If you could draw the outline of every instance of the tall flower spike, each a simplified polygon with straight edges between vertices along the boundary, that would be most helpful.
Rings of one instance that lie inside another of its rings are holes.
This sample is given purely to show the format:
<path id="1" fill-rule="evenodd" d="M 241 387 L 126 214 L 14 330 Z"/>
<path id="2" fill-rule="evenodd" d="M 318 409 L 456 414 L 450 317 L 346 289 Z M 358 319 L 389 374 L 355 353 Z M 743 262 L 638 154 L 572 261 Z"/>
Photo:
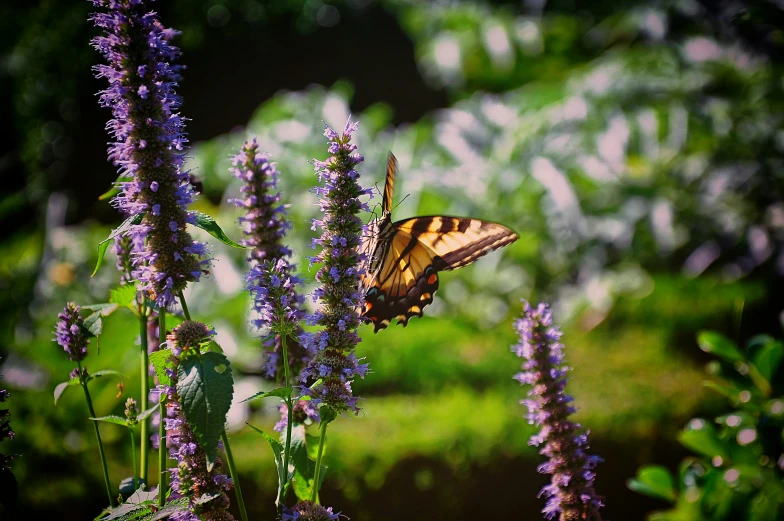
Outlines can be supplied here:
<path id="1" fill-rule="evenodd" d="M 301 332 L 297 323 L 305 316 L 302 307 L 302 298 L 298 290 L 301 283 L 299 278 L 292 275 L 296 270 L 295 266 L 287 261 L 292 252 L 283 243 L 286 232 L 291 226 L 285 217 L 285 205 L 280 203 L 281 195 L 275 192 L 278 176 L 276 167 L 267 154 L 260 151 L 258 142 L 254 139 L 245 143 L 233 160 L 230 172 L 243 183 L 240 191 L 244 197 L 230 200 L 237 206 L 246 210 L 246 214 L 238 219 L 245 234 L 242 244 L 250 249 L 249 256 L 250 270 L 247 277 L 247 286 L 253 298 L 253 306 L 257 317 L 253 322 L 255 327 L 273 336 L 264 344 L 268 349 L 264 369 L 269 378 L 280 379 L 284 374 L 281 340 L 281 327 L 289 328 L 289 333 L 298 337 Z M 287 345 L 291 372 L 297 376 L 309 362 L 313 354 L 298 342 L 290 339 Z M 274 308 L 285 300 L 278 314 Z"/>
<path id="2" fill-rule="evenodd" d="M 173 329 L 164 345 L 171 351 L 174 368 L 166 369 L 170 380 L 169 385 L 159 387 L 159 391 L 166 395 L 166 425 L 169 451 L 171 459 L 177 460 L 177 467 L 171 469 L 173 497 L 188 497 L 188 512 L 175 514 L 170 518 L 174 521 L 234 521 L 234 517 L 228 511 L 230 501 L 226 492 L 232 488 L 231 479 L 219 472 L 222 462 L 217 458 L 212 471 L 207 471 L 206 456 L 195 435 L 185 418 L 180 405 L 180 398 L 176 389 L 178 375 L 176 368 L 180 361 L 189 356 L 214 334 L 205 324 L 192 321 L 185 321 Z"/>
<path id="3" fill-rule="evenodd" d="M 113 204 L 127 215 L 142 215 L 142 224 L 132 225 L 129 232 L 134 246 L 134 276 L 159 306 L 167 306 L 173 303 L 178 292 L 184 289 L 188 282 L 197 280 L 210 266 L 205 246 L 193 240 L 186 230 L 186 223 L 195 221 L 188 208 L 193 198 L 193 190 L 187 172 L 182 171 L 182 150 L 187 141 L 183 134 L 184 124 L 177 111 L 180 101 L 174 89 L 179 79 L 179 66 L 170 64 L 180 53 L 170 42 L 177 32 L 163 27 L 150 7 L 151 0 L 92 0 L 94 5 L 109 10 L 92 16 L 95 25 L 104 30 L 104 35 L 93 39 L 92 44 L 109 63 L 94 67 L 97 78 L 106 78 L 110 87 L 100 92 L 100 105 L 111 108 L 113 117 L 106 126 L 115 141 L 109 145 L 109 158 L 119 170 L 121 193 L 113 199 Z"/>
<path id="4" fill-rule="evenodd" d="M 56 325 L 55 338 L 56 342 L 63 347 L 70 361 L 81 362 L 87 355 L 87 347 L 90 342 L 84 331 L 84 319 L 79 315 L 80 307 L 74 303 L 70 302 L 58 316 L 60 320 Z"/>
<path id="5" fill-rule="evenodd" d="M 557 515 L 561 521 L 602 521 L 598 509 L 603 506 L 601 497 L 597 495 L 593 487 L 595 474 L 593 470 L 601 458 L 587 454 L 588 444 L 588 433 L 577 423 L 570 421 L 569 416 L 576 411 L 570 403 L 574 400 L 565 393 L 567 368 L 564 364 L 563 344 L 559 342 L 562 332 L 552 325 L 551 309 L 542 302 L 534 309 L 527 301 L 523 300 L 523 313 L 514 326 L 520 337 L 520 342 L 511 348 L 518 356 L 524 358 L 523 371 L 514 377 L 522 384 L 532 386 L 528 393 L 528 399 L 522 401 L 528 408 L 527 420 L 541 428 L 537 434 L 531 437 L 530 445 L 543 446 L 539 452 L 550 460 L 538 467 L 539 473 L 552 475 L 551 484 L 544 487 L 541 492 L 548 500 L 543 512 L 546 519 L 554 519 Z"/>
<path id="6" fill-rule="evenodd" d="M 358 184 L 359 173 L 354 168 L 363 161 L 351 139 L 359 124 L 349 121 L 340 135 L 327 125 L 324 135 L 328 138 L 330 157 L 325 161 L 314 160 L 315 169 L 323 186 L 317 187 L 316 192 L 320 197 L 320 207 L 324 214 L 323 220 L 314 220 L 312 229 L 322 228 L 322 237 L 313 240 L 314 247 L 322 247 L 319 255 L 310 260 L 323 263 L 315 278 L 321 285 L 314 293 L 314 300 L 320 301 L 320 308 L 309 319 L 310 323 L 322 326 L 321 330 L 304 338 L 317 354 L 302 375 L 303 381 L 309 378 L 321 378 L 323 382 L 313 389 L 304 388 L 304 392 L 311 396 L 315 406 L 325 404 L 339 413 L 351 410 L 358 413 L 357 398 L 352 394 L 351 381 L 356 376 L 364 377 L 368 364 L 360 364 L 353 352 L 360 339 L 357 332 L 360 321 L 359 310 L 363 302 L 363 295 L 359 289 L 362 260 L 358 248 L 365 227 L 357 214 L 361 211 L 368 211 L 367 204 L 360 202 L 359 197 L 371 193 Z"/>

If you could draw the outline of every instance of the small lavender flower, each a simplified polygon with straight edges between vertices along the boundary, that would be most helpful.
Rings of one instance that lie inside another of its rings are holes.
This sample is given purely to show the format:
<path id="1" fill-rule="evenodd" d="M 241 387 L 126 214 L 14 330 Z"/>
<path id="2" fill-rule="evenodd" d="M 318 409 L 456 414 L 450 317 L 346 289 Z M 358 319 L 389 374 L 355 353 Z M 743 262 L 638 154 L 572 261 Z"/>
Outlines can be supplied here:
<path id="1" fill-rule="evenodd" d="M 281 521 L 336 521 L 341 517 L 341 513 L 333 513 L 332 507 L 324 507 L 320 505 L 314 504 L 309 501 L 303 501 L 290 508 L 283 506 L 283 511 Z"/>
<path id="2" fill-rule="evenodd" d="M 217 458 L 211 471 L 207 471 L 206 456 L 195 435 L 185 418 L 180 405 L 180 398 L 176 389 L 178 375 L 176 368 L 181 361 L 197 351 L 202 343 L 214 335 L 214 331 L 201 323 L 190 321 L 185 321 L 172 330 L 165 345 L 171 351 L 174 367 L 166 370 L 171 382 L 166 386 L 159 386 L 159 392 L 166 395 L 166 416 L 165 420 L 170 458 L 176 460 L 178 464 L 176 468 L 171 469 L 173 497 L 188 497 L 188 511 L 175 514 L 169 518 L 175 521 L 234 521 L 234 517 L 228 511 L 230 501 L 226 492 L 232 488 L 232 480 L 218 471 L 223 463 Z"/>
<path id="3" fill-rule="evenodd" d="M 313 404 L 312 400 L 298 400 L 293 409 L 292 414 L 292 422 L 302 424 L 320 422 L 320 417 L 318 410 Z M 285 433 L 288 422 L 288 406 L 284 403 L 278 407 L 281 415 L 280 420 L 276 423 L 273 429 L 281 434 Z"/>
<path id="4" fill-rule="evenodd" d="M 108 9 L 106 13 L 97 13 L 92 16 L 95 25 L 105 30 L 104 35 L 94 39 L 92 45 L 104 56 L 108 63 L 94 67 L 97 77 L 107 79 L 110 87 L 100 92 L 100 104 L 111 109 L 114 117 L 106 126 L 114 139 L 109 148 L 109 158 L 120 171 L 122 192 L 112 201 L 126 215 L 143 215 L 141 224 L 131 226 L 130 233 L 133 246 L 134 277 L 142 283 L 142 287 L 161 307 L 172 304 L 178 292 L 184 289 L 188 282 L 197 280 L 209 265 L 205 246 L 193 240 L 186 230 L 186 223 L 194 221 L 194 215 L 187 209 L 193 198 L 193 189 L 187 172 L 182 171 L 182 150 L 187 141 L 183 133 L 183 120 L 177 112 L 180 102 L 174 90 L 179 79 L 179 67 L 171 64 L 180 51 L 169 42 L 178 32 L 162 27 L 148 0 L 92 0 L 94 5 Z"/>
<path id="5" fill-rule="evenodd" d="M 245 143 L 233 160 L 232 175 L 243 182 L 241 190 L 244 197 L 230 200 L 237 206 L 246 210 L 246 214 L 238 219 L 246 237 L 240 242 L 251 250 L 248 257 L 250 268 L 247 278 L 247 286 L 253 298 L 253 308 L 258 317 L 253 323 L 258 329 L 275 334 L 263 343 L 267 349 L 264 370 L 266 376 L 273 379 L 280 379 L 284 374 L 281 339 L 280 320 L 276 324 L 270 305 L 274 306 L 279 297 L 272 296 L 279 293 L 286 300 L 282 307 L 287 308 L 285 322 L 296 326 L 286 331 L 298 338 L 301 332 L 298 323 L 304 316 L 301 296 L 297 290 L 301 283 L 300 278 L 290 275 L 296 271 L 296 266 L 287 261 L 292 252 L 283 243 L 286 231 L 292 227 L 285 217 L 285 206 L 280 204 L 281 196 L 275 192 L 278 176 L 276 166 L 266 153 L 262 153 L 255 138 Z M 287 345 L 290 370 L 297 376 L 310 361 L 312 354 L 296 340 L 289 338 Z M 287 288 L 273 287 L 269 284 L 282 282 L 291 286 Z"/>
<path id="6" fill-rule="evenodd" d="M 87 355 L 87 347 L 90 342 L 85 334 L 84 327 L 84 319 L 79 315 L 80 307 L 74 303 L 69 302 L 58 316 L 60 320 L 56 325 L 55 338 L 56 342 L 64 349 L 70 361 L 81 362 Z"/>
<path id="7" fill-rule="evenodd" d="M 132 274 L 133 270 L 132 256 L 133 244 L 131 236 L 127 234 L 121 234 L 116 237 L 112 248 L 116 258 L 116 266 L 120 274 L 120 285 L 130 284 L 134 279 Z"/>
<path id="8" fill-rule="evenodd" d="M 601 458 L 587 454 L 588 439 L 580 424 L 573 422 L 567 418 L 576 410 L 570 403 L 574 400 L 565 393 L 567 368 L 563 363 L 563 345 L 559 341 L 562 334 L 552 323 L 551 310 L 542 302 L 534 309 L 524 299 L 522 318 L 515 322 L 515 328 L 520 337 L 520 343 L 511 347 L 516 354 L 526 360 L 522 366 L 523 371 L 514 377 L 521 383 L 532 386 L 528 393 L 528 399 L 522 401 L 528 408 L 528 422 L 541 427 L 541 431 L 532 437 L 529 443 L 536 446 L 544 444 L 539 454 L 547 456 L 550 460 L 538 467 L 540 473 L 552 475 L 551 484 L 544 487 L 540 493 L 549 499 L 543 511 L 546 520 L 559 516 L 560 521 L 602 521 L 598 509 L 603 506 L 601 497 L 597 495 L 593 487 L 595 474 L 593 470 Z"/>
<path id="9" fill-rule="evenodd" d="M 315 169 L 323 186 L 316 188 L 324 218 L 313 220 L 313 229 L 322 228 L 322 237 L 313 240 L 314 247 L 321 246 L 321 252 L 311 260 L 321 262 L 322 266 L 316 274 L 316 280 L 322 285 L 314 293 L 314 299 L 321 302 L 320 309 L 309 318 L 309 323 L 321 325 L 322 329 L 316 333 L 303 338 L 316 354 L 302 375 L 303 381 L 310 377 L 324 379 L 315 389 L 304 388 L 303 392 L 311 396 L 315 407 L 323 403 L 338 412 L 351 411 L 358 412 L 357 399 L 352 393 L 351 380 L 356 376 L 364 377 L 368 364 L 360 364 L 352 351 L 360 340 L 357 331 L 360 321 L 359 310 L 363 301 L 363 295 L 359 289 L 362 258 L 358 250 L 364 226 L 357 213 L 368 210 L 367 204 L 360 202 L 359 197 L 371 193 L 358 184 L 359 173 L 354 168 L 364 159 L 356 151 L 356 145 L 351 143 L 352 133 L 356 131 L 358 123 L 351 123 L 350 118 L 341 135 L 327 125 L 324 135 L 328 138 L 331 157 L 324 161 L 314 160 Z"/>

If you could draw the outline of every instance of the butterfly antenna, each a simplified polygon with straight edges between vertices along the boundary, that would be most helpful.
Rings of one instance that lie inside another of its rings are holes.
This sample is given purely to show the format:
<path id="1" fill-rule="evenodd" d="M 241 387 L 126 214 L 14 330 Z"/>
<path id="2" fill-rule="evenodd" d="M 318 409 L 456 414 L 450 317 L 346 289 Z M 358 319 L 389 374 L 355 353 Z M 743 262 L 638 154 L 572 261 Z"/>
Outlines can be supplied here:
<path id="1" fill-rule="evenodd" d="M 394 210 L 408 198 L 410 194 L 406 194 L 405 197 L 398 202 L 398 204 L 393 207 L 392 210 Z"/>

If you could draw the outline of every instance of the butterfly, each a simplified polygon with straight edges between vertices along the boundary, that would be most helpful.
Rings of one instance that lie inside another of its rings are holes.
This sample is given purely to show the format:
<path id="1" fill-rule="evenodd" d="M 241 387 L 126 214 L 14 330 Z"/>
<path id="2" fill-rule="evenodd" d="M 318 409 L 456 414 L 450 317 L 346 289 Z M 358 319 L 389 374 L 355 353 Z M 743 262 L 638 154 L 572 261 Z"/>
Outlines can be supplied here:
<path id="1" fill-rule="evenodd" d="M 446 216 L 423 216 L 392 222 L 391 215 L 394 185 L 398 162 L 390 151 L 388 158 L 382 204 L 382 217 L 371 222 L 359 248 L 360 253 L 365 256 L 366 268 L 361 278 L 361 285 L 366 299 L 360 315 L 374 324 L 374 333 L 387 327 L 394 317 L 405 327 L 412 316 L 422 316 L 424 307 L 433 302 L 433 296 L 439 286 L 438 272 L 463 267 L 496 249 L 510 244 L 518 239 L 518 235 L 503 225 L 478 219 Z"/>

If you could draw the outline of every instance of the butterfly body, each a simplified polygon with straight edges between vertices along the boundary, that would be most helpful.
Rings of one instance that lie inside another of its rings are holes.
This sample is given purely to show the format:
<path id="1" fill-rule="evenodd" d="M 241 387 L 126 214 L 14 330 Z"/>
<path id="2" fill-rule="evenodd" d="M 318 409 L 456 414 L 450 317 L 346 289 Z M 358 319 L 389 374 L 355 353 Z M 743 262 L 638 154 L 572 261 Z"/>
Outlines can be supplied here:
<path id="1" fill-rule="evenodd" d="M 368 236 L 364 239 L 360 249 L 367 259 L 366 273 L 361 277 L 366 300 L 361 315 L 373 323 L 375 332 L 388 326 L 392 319 L 405 326 L 412 316 L 422 316 L 424 307 L 431 303 L 439 285 L 438 272 L 460 268 L 496 249 L 514 242 L 519 236 L 503 225 L 477 219 L 438 215 L 418 217 L 392 222 L 391 207 L 397 164 L 395 157 L 390 152 L 387 166 L 387 171 L 382 206 L 383 216 L 370 224 Z"/>

